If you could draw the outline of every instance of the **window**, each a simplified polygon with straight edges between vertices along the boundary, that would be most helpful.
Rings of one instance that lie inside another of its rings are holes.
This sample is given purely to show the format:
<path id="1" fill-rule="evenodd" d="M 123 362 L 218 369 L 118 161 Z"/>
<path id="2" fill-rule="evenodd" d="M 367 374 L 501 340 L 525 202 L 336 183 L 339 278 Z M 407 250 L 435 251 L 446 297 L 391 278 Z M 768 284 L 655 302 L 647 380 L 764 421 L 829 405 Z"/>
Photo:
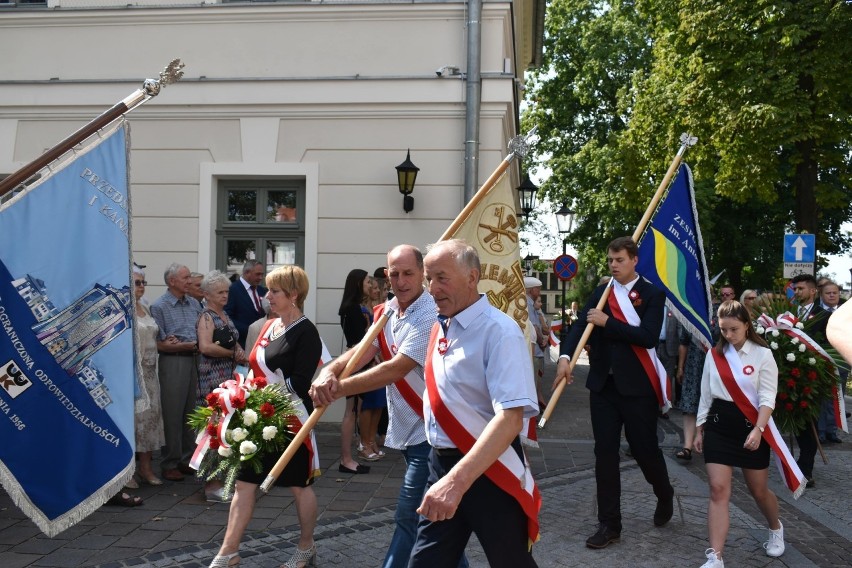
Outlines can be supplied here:
<path id="1" fill-rule="evenodd" d="M 303 180 L 223 180 L 219 182 L 216 257 L 218 266 L 230 274 L 240 274 L 245 260 L 256 259 L 265 263 L 267 273 L 282 265 L 289 264 L 304 265 L 304 229 L 305 189 Z"/>

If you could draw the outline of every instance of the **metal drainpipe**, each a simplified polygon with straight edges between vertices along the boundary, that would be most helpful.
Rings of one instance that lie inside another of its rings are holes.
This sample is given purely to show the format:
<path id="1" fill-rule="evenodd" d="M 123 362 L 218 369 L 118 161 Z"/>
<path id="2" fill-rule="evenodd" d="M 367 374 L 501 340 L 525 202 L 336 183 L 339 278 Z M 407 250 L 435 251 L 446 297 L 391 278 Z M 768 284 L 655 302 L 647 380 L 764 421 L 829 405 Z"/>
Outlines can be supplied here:
<path id="1" fill-rule="evenodd" d="M 467 38 L 467 55 L 465 137 L 464 190 L 464 205 L 470 201 L 478 189 L 479 139 L 481 96 L 481 28 L 482 0 L 468 0 Z"/>

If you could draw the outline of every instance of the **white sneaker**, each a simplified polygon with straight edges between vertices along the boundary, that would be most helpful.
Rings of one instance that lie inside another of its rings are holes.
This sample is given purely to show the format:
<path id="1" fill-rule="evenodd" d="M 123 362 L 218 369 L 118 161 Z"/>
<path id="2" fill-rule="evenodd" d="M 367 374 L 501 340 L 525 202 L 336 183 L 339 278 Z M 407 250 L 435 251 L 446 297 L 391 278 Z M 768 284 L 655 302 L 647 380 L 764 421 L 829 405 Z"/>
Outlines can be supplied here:
<path id="1" fill-rule="evenodd" d="M 724 561 L 716 554 L 718 554 L 713 548 L 708 548 L 705 552 L 708 561 L 699 568 L 724 568 Z"/>
<path id="2" fill-rule="evenodd" d="M 771 530 L 770 528 L 769 540 L 763 545 L 768 556 L 773 557 L 778 557 L 782 555 L 785 550 L 783 527 L 779 520 L 780 528 L 776 530 Z"/>

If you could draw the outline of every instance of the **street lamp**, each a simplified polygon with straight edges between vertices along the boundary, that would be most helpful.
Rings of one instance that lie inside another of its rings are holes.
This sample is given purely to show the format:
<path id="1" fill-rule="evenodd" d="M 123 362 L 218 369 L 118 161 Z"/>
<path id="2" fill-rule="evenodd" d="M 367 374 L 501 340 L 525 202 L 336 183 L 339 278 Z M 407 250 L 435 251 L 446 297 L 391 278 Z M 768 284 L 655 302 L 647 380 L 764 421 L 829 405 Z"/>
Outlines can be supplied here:
<path id="1" fill-rule="evenodd" d="M 414 199 L 412 195 L 417 175 L 419 168 L 410 161 L 410 148 L 407 153 L 406 160 L 402 163 L 395 167 L 398 177 L 398 184 L 399 190 L 403 195 L 403 207 L 405 212 L 408 213 L 412 211 L 414 207 Z"/>
<path id="2" fill-rule="evenodd" d="M 532 276 L 533 262 L 539 259 L 539 257 L 535 255 L 529 254 L 523 259 L 524 261 L 525 268 L 527 275 Z"/>
<path id="3" fill-rule="evenodd" d="M 562 256 L 567 255 L 567 236 L 572 230 L 574 218 L 574 212 L 563 202 L 559 210 L 555 213 L 557 225 L 557 229 L 562 238 Z M 567 318 L 567 312 L 565 307 L 566 295 L 566 280 L 562 279 L 561 284 L 562 325 L 560 331 L 560 341 L 564 342 L 566 338 L 568 325 Z"/>
<path id="4" fill-rule="evenodd" d="M 526 175 L 521 185 L 516 188 L 520 195 L 521 209 L 521 213 L 527 220 L 531 212 L 535 209 L 538 187 L 530 179 L 528 175 Z"/>

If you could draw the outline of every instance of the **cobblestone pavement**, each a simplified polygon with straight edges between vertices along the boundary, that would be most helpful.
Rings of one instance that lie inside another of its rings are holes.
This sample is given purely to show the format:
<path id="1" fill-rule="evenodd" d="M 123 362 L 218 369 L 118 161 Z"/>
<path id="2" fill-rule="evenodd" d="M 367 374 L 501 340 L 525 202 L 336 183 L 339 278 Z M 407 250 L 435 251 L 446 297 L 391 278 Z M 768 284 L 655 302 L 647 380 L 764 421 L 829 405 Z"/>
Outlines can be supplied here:
<path id="1" fill-rule="evenodd" d="M 603 550 L 589 550 L 583 542 L 596 528 L 594 460 L 588 412 L 588 395 L 583 385 L 586 367 L 579 365 L 576 382 L 567 388 L 546 428 L 540 432 L 540 448 L 527 450 L 544 500 L 540 518 L 543 536 L 532 551 L 540 567 L 660 567 L 701 566 L 707 544 L 706 515 L 708 492 L 702 458 L 697 455 L 686 466 L 670 456 L 681 446 L 680 414 L 672 411 L 670 420 L 658 420 L 659 434 L 676 494 L 675 518 L 664 528 L 655 528 L 651 520 L 656 502 L 637 465 L 627 456 L 622 462 L 622 500 L 623 526 L 621 541 Z M 207 566 L 222 540 L 228 509 L 227 504 L 205 502 L 200 484 L 190 480 L 132 491 L 145 499 L 144 506 L 133 508 L 105 507 L 53 539 L 47 538 L 19 512 L 5 493 L 0 493 L 0 568 L 35 567 L 82 567 L 177 566 L 186 568 Z M 737 473 L 731 507 L 731 526 L 724 555 L 728 566 L 767 567 L 849 566 L 852 555 L 852 495 L 849 488 L 852 459 L 852 437 L 841 433 L 844 443 L 826 447 L 829 463 L 815 466 L 816 486 L 795 501 L 781 484 L 774 466 L 770 470 L 771 485 L 779 497 L 787 544 L 786 552 L 780 559 L 767 558 L 761 545 L 768 535 L 761 516 Z M 405 464 L 393 450 L 384 460 L 372 463 L 371 474 L 350 476 L 337 473 L 338 435 L 336 425 L 320 424 L 318 434 L 324 474 L 315 485 L 321 514 L 316 532 L 319 566 L 379 567 L 393 530 L 394 505 Z M 287 490 L 274 488 L 268 495 L 261 497 L 241 548 L 241 568 L 275 568 L 290 557 L 298 537 L 293 501 Z M 489 564 L 474 537 L 466 551 L 472 567 L 485 567 Z"/>

